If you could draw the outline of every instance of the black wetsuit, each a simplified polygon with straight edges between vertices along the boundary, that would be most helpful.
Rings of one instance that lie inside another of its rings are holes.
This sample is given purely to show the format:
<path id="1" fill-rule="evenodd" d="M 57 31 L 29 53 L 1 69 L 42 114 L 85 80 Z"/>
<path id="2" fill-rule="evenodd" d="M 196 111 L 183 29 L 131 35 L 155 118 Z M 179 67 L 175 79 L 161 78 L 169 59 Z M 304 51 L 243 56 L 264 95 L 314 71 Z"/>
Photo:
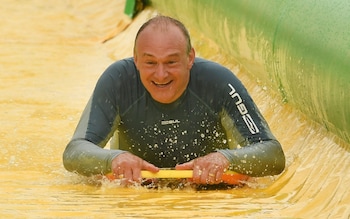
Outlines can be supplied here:
<path id="1" fill-rule="evenodd" d="M 187 89 L 176 102 L 169 104 L 164 104 L 154 101 L 141 82 L 139 73 L 131 57 L 114 63 L 101 76 L 87 105 L 73 137 L 67 146 L 63 158 L 66 169 L 70 171 L 75 171 L 83 175 L 102 174 L 110 172 L 112 159 L 124 151 L 128 151 L 159 167 L 173 167 L 177 164 L 189 161 L 197 157 L 217 151 L 229 159 L 233 170 L 245 174 L 253 176 L 275 175 L 284 170 L 285 158 L 281 146 L 271 132 L 265 120 L 242 84 L 231 71 L 218 64 L 197 57 L 190 72 L 190 79 Z M 111 146 L 112 150 L 102 149 L 115 133 L 115 138 Z"/>

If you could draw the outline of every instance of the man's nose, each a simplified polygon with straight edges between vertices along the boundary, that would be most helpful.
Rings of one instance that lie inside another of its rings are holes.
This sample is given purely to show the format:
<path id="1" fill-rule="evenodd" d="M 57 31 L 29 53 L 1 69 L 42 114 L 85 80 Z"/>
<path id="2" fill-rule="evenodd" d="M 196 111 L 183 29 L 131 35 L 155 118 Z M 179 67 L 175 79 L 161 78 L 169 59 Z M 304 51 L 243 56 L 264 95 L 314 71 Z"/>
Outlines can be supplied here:
<path id="1" fill-rule="evenodd" d="M 166 66 L 163 64 L 158 64 L 155 71 L 155 76 L 158 78 L 163 79 L 161 78 L 166 78 L 167 76 L 168 75 Z"/>

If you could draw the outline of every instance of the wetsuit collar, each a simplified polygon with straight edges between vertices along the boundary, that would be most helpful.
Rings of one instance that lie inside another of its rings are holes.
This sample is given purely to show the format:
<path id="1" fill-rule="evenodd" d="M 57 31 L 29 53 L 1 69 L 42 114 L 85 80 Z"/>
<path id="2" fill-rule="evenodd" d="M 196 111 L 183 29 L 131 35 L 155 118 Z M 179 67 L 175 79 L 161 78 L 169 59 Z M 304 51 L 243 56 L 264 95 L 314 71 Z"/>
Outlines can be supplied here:
<path id="1" fill-rule="evenodd" d="M 148 94 L 148 95 L 152 100 L 152 101 L 156 107 L 162 111 L 170 111 L 175 110 L 183 103 L 185 98 L 187 94 L 187 88 L 180 97 L 175 101 L 171 103 L 167 104 L 161 103 L 155 100 Z"/>

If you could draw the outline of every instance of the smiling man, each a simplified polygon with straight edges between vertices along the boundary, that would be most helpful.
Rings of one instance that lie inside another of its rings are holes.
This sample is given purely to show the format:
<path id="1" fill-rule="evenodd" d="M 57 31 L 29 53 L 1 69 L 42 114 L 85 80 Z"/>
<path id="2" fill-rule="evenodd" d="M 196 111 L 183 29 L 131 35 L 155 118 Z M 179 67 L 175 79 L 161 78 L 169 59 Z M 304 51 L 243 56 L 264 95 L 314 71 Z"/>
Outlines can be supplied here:
<path id="1" fill-rule="evenodd" d="M 112 172 L 117 178 L 122 178 L 127 182 L 141 182 L 141 170 L 156 172 L 161 168 L 193 169 L 193 182 L 200 184 L 216 184 L 221 182 L 224 171 L 230 169 L 249 176 L 258 176 L 275 175 L 281 173 L 285 166 L 285 157 L 280 144 L 272 134 L 268 125 L 244 87 L 231 71 L 216 63 L 195 57 L 195 51 L 192 47 L 189 33 L 182 23 L 175 19 L 164 16 L 156 16 L 144 24 L 137 33 L 134 48 L 134 57 L 115 62 L 102 74 L 84 111 L 73 137 L 64 151 L 63 160 L 66 169 L 85 175 L 106 174 Z M 103 148 L 114 135 L 110 150 Z"/>
<path id="2" fill-rule="evenodd" d="M 187 32 L 186 30 L 181 31 L 180 24 L 176 25 L 165 25 L 161 20 L 151 25 L 147 28 L 143 28 L 136 37 L 134 55 L 134 59 L 137 69 L 141 72 L 140 77 L 142 82 L 146 89 L 151 95 L 153 99 L 161 103 L 167 104 L 176 101 L 185 91 L 189 82 L 190 76 L 190 70 L 193 64 L 195 57 L 195 52 L 188 41 Z M 164 35 L 170 36 L 165 38 Z"/>

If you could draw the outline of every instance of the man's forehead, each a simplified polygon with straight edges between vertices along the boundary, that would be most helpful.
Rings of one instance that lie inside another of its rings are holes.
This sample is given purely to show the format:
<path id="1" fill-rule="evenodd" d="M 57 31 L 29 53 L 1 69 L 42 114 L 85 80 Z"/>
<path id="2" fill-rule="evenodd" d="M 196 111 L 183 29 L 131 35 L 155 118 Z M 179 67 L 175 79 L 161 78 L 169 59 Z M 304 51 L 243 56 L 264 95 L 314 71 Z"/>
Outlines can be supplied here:
<path id="1" fill-rule="evenodd" d="M 154 26 L 154 28 L 152 28 L 144 29 L 139 35 L 136 41 L 136 44 L 139 44 L 141 40 L 144 44 L 146 41 L 148 45 L 150 43 L 153 41 L 154 43 L 158 43 L 165 40 L 166 41 L 177 42 L 186 43 L 186 40 L 180 29 L 176 29 L 172 27 L 164 29 L 158 26 Z"/>
<path id="2" fill-rule="evenodd" d="M 181 49 L 187 50 L 187 43 L 186 38 L 179 28 L 174 24 L 168 23 L 167 27 L 163 21 L 160 26 L 155 23 L 148 25 L 143 31 L 139 33 L 138 37 L 135 42 L 135 51 L 146 52 L 147 54 L 142 53 L 141 56 L 155 55 L 152 53 L 159 49 L 167 50 L 172 49 L 174 54 L 179 51 L 173 51 L 176 50 L 183 50 Z M 142 48 L 142 51 L 138 50 Z"/>

